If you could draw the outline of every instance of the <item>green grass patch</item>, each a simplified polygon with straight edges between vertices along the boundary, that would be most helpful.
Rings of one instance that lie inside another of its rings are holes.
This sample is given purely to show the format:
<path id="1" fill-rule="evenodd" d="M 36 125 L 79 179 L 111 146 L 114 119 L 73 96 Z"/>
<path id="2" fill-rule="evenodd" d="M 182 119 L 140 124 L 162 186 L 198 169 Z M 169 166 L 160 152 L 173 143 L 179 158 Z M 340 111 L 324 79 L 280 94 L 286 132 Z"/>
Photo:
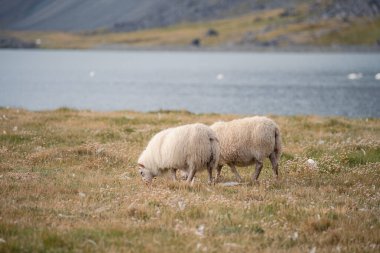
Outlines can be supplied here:
<path id="1" fill-rule="evenodd" d="M 341 29 L 336 29 L 325 35 L 319 38 L 315 39 L 314 44 L 323 45 L 332 45 L 336 44 L 347 45 L 375 45 L 380 37 L 380 18 L 378 18 L 373 20 L 359 19 L 352 22 Z"/>
<path id="2" fill-rule="evenodd" d="M 219 235 L 223 235 L 242 234 L 242 233 L 249 234 L 254 234 L 261 235 L 265 233 L 265 230 L 260 226 L 256 224 L 250 225 L 248 226 L 244 224 L 235 224 L 231 225 L 221 224 L 214 229 L 214 234 Z"/>
<path id="3" fill-rule="evenodd" d="M 351 124 L 348 123 L 336 118 L 331 118 L 333 119 L 330 119 L 326 122 L 323 125 L 323 126 L 331 129 L 331 130 L 338 129 L 346 129 L 344 130 L 350 129 L 352 128 Z"/>
<path id="4" fill-rule="evenodd" d="M 346 163 L 351 167 L 364 164 L 380 162 L 380 147 L 375 147 L 377 148 L 363 149 L 363 148 L 350 152 L 347 154 Z"/>
<path id="5" fill-rule="evenodd" d="M 215 230 L 216 235 L 217 234 L 219 234 L 226 235 L 240 233 L 242 232 L 244 228 L 240 225 L 230 226 L 223 225 L 219 227 Z"/>
<path id="6" fill-rule="evenodd" d="M 322 148 L 314 146 L 310 147 L 308 147 L 305 151 L 305 156 L 308 158 L 318 159 L 324 154 L 325 150 Z"/>
<path id="7" fill-rule="evenodd" d="M 232 196 L 238 193 L 239 191 L 239 189 L 232 187 L 226 187 L 224 188 L 223 189 L 223 193 L 228 196 Z"/>
<path id="8" fill-rule="evenodd" d="M 165 110 L 161 109 L 157 111 L 151 111 L 147 113 L 152 114 L 159 114 L 157 113 L 164 114 L 180 114 L 189 115 L 193 115 L 195 114 L 187 110 Z"/>
<path id="9" fill-rule="evenodd" d="M 123 129 L 123 132 L 128 133 L 132 133 L 136 131 L 134 128 L 126 127 Z"/>
<path id="10" fill-rule="evenodd" d="M 111 118 L 110 121 L 114 124 L 118 126 L 123 126 L 128 125 L 133 123 L 134 119 L 132 119 L 125 117 L 119 117 L 117 118 Z"/>
<path id="11" fill-rule="evenodd" d="M 157 114 L 156 118 L 155 116 L 154 118 L 154 114 L 147 114 L 151 117 L 136 117 L 130 118 L 126 117 L 122 117 L 107 119 L 107 121 L 109 121 L 113 124 L 117 126 L 126 126 L 131 127 L 129 126 L 144 125 L 148 124 L 151 125 L 171 124 L 173 125 L 178 124 L 180 121 L 172 117 L 163 116 L 161 117 Z"/>
<path id="12" fill-rule="evenodd" d="M 265 215 L 276 215 L 279 209 L 278 205 L 276 204 L 269 204 L 267 205 L 266 205 L 260 208 L 262 213 Z"/>
<path id="13" fill-rule="evenodd" d="M 193 207 L 191 208 L 185 212 L 185 216 L 191 219 L 200 219 L 205 217 L 205 213 L 201 208 L 197 207 Z"/>
<path id="14" fill-rule="evenodd" d="M 70 112 L 70 113 L 74 112 L 78 112 L 78 110 L 74 108 L 65 107 L 61 107 L 55 110 L 55 111 L 59 113 L 66 113 Z"/>
<path id="15" fill-rule="evenodd" d="M 329 211 L 327 215 L 327 218 L 331 220 L 337 220 L 339 216 L 338 215 L 337 213 L 333 211 Z"/>
<path id="16" fill-rule="evenodd" d="M 265 232 L 265 230 L 260 226 L 256 224 L 253 225 L 252 224 L 249 228 L 248 226 L 248 231 L 251 232 L 258 234 L 264 234 Z"/>
<path id="17" fill-rule="evenodd" d="M 286 152 L 283 152 L 281 155 L 281 160 L 284 161 L 292 160 L 294 159 L 294 155 Z"/>
<path id="18" fill-rule="evenodd" d="M 118 140 L 122 139 L 121 138 L 120 134 L 116 132 L 109 130 L 105 130 L 96 134 L 95 137 L 102 143 L 106 143 Z"/>
<path id="19" fill-rule="evenodd" d="M 174 232 L 165 228 L 149 228 L 151 227 L 136 229 L 126 228 L 121 228 L 99 229 L 95 228 L 77 229 L 69 229 L 64 231 L 60 231 L 52 228 L 48 229 L 43 229 L 36 227 L 26 227 L 4 224 L 0 224 L 0 235 L 6 239 L 6 243 L 0 243 L 0 252 L 79 252 L 109 252 L 109 249 L 120 249 L 116 251 L 146 252 L 151 251 L 150 245 L 147 241 L 159 240 L 162 244 L 160 249 L 165 252 L 174 252 L 171 246 L 186 248 L 184 240 L 177 241 L 177 239 L 183 239 L 176 236 Z"/>
<path id="20" fill-rule="evenodd" d="M 4 134 L 0 135 L 0 143 L 3 145 L 18 145 L 27 143 L 32 141 L 32 137 L 30 136 L 15 134 Z"/>

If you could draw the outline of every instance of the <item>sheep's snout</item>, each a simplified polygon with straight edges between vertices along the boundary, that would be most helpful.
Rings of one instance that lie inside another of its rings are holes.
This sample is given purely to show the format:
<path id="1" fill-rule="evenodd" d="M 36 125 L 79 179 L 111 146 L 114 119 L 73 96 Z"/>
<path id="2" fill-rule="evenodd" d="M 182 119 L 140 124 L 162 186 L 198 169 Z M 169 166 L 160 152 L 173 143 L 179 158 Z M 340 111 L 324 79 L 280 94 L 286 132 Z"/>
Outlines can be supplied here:
<path id="1" fill-rule="evenodd" d="M 150 185 L 152 182 L 153 178 L 154 178 L 152 174 L 149 170 L 142 168 L 139 169 L 139 173 L 141 176 L 143 181 L 146 185 Z"/>

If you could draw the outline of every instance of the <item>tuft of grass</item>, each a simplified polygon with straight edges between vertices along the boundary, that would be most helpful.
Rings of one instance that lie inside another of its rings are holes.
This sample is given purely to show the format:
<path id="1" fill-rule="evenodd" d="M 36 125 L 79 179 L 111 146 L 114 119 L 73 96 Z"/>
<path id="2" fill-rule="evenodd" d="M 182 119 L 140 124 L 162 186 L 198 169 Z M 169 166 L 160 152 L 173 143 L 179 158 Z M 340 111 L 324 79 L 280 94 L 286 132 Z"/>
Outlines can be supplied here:
<path id="1" fill-rule="evenodd" d="M 57 109 L 54 111 L 61 113 L 77 112 L 78 110 L 73 108 L 65 107 L 61 107 Z"/>
<path id="2" fill-rule="evenodd" d="M 2 134 L 4 135 L 0 135 L 0 143 L 3 145 L 18 145 L 29 142 L 33 139 L 29 136 L 28 136 L 17 134 Z"/>
<path id="3" fill-rule="evenodd" d="M 265 230 L 261 227 L 258 225 L 255 224 L 253 225 L 247 229 L 251 232 L 253 232 L 257 234 L 264 234 L 265 232 Z"/>
<path id="4" fill-rule="evenodd" d="M 313 147 L 308 147 L 305 151 L 305 153 L 306 157 L 316 159 L 320 158 L 326 151 L 321 147 L 315 146 L 311 146 Z"/>
<path id="5" fill-rule="evenodd" d="M 283 152 L 281 156 L 281 160 L 285 161 L 292 160 L 294 159 L 294 155 L 291 154 L 286 152 Z"/>
<path id="6" fill-rule="evenodd" d="M 323 127 L 327 128 L 331 133 L 338 133 L 342 131 L 348 131 L 351 129 L 351 125 L 345 122 L 341 119 L 335 118 L 331 118 L 333 119 L 328 119 L 328 121 L 323 124 Z"/>
<path id="7" fill-rule="evenodd" d="M 127 214 L 128 216 L 133 218 L 139 220 L 145 221 L 149 219 L 149 216 L 147 212 L 141 209 L 136 208 L 132 207 L 133 208 L 128 209 Z"/>
<path id="8" fill-rule="evenodd" d="M 152 111 L 147 113 L 157 114 L 159 113 L 162 114 L 180 114 L 189 115 L 193 115 L 193 113 L 187 110 L 165 110 L 161 109 L 157 111 Z"/>
<path id="9" fill-rule="evenodd" d="M 129 125 L 131 123 L 132 119 L 125 117 L 119 117 L 115 118 L 112 118 L 111 121 L 118 126 Z"/>
<path id="10" fill-rule="evenodd" d="M 126 127 L 123 129 L 123 132 L 128 133 L 132 133 L 136 131 L 134 128 Z"/>
<path id="11" fill-rule="evenodd" d="M 120 139 L 121 137 L 119 133 L 112 131 L 103 131 L 98 133 L 94 136 L 102 143 L 105 143 L 115 141 Z"/>
<path id="12" fill-rule="evenodd" d="M 380 161 L 380 147 L 376 147 L 374 148 L 365 149 L 361 148 L 350 152 L 348 152 L 346 159 L 345 158 L 347 164 L 352 167 L 369 163 L 379 163 Z"/>
<path id="13" fill-rule="evenodd" d="M 326 218 L 322 218 L 320 219 L 308 221 L 306 225 L 308 230 L 309 230 L 312 232 L 323 232 L 330 228 L 331 224 L 332 225 L 330 220 Z"/>
<path id="14" fill-rule="evenodd" d="M 183 216 L 187 218 L 187 219 L 194 220 L 201 219 L 205 217 L 205 212 L 200 208 L 196 207 L 192 207 L 185 211 L 185 212 Z"/>

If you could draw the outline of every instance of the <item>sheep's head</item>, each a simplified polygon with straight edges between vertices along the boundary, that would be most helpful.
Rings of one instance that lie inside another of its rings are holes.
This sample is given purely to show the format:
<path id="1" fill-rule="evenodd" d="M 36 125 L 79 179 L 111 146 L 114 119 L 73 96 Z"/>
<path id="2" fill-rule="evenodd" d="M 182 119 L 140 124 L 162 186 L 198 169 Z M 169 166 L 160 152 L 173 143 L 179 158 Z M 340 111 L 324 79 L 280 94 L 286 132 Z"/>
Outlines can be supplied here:
<path id="1" fill-rule="evenodd" d="M 142 179 L 147 185 L 151 184 L 152 180 L 154 177 L 154 176 L 150 170 L 146 169 L 144 165 L 140 164 L 139 165 L 139 174 L 141 175 Z"/>

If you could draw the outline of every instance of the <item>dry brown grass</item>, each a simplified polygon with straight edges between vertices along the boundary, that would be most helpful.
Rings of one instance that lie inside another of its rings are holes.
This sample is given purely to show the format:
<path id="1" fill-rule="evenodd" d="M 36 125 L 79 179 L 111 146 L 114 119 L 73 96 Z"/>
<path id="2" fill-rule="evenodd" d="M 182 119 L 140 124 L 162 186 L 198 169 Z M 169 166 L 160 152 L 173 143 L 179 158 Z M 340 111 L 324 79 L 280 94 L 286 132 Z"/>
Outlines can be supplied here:
<path id="1" fill-rule="evenodd" d="M 150 189 L 144 185 L 136 172 L 136 159 L 150 138 L 159 130 L 172 126 L 194 122 L 212 123 L 217 120 L 227 120 L 239 117 L 235 115 L 197 115 L 186 112 L 168 112 L 140 113 L 125 111 L 104 113 L 63 109 L 53 111 L 35 112 L 13 109 L 0 109 L 0 252 L 64 252 L 69 251 L 134 252 L 307 252 L 315 248 L 317 252 L 380 252 L 380 119 L 350 119 L 335 117 L 297 116 L 272 116 L 280 126 L 283 134 L 284 150 L 280 168 L 281 178 L 275 182 L 268 162 L 260 178 L 260 185 L 248 185 L 253 167 L 239 169 L 247 183 L 236 187 L 207 186 L 206 172 L 198 175 L 195 185 L 191 187 L 182 182 L 174 183 L 164 177 L 158 178 Z M 233 176 L 228 170 L 223 169 L 224 182 L 234 180 Z M 309 157 L 317 162 L 317 168 L 311 168 L 305 163 Z"/>

